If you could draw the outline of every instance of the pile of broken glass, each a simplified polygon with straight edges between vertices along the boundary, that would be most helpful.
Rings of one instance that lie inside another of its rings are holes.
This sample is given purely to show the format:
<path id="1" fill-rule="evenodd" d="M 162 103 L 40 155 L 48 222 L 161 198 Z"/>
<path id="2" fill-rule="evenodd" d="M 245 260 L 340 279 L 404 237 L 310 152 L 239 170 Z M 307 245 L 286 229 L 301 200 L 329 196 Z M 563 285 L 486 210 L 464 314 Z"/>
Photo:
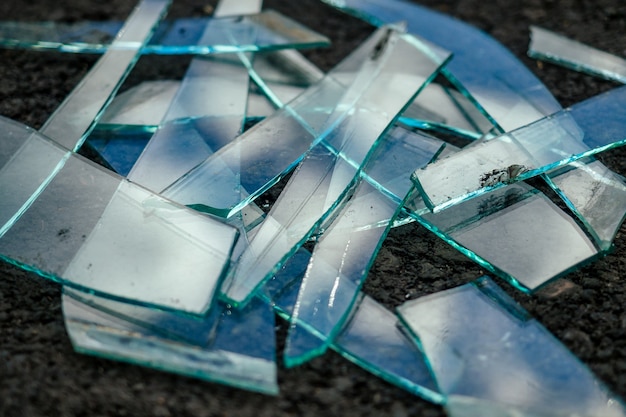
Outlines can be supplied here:
<path id="1" fill-rule="evenodd" d="M 221 0 L 212 17 L 163 21 L 170 0 L 142 0 L 125 22 L 0 23 L 0 44 L 4 47 L 102 54 L 98 62 L 39 131 L 3 117 L 0 144 L 0 258 L 63 284 L 63 310 L 69 335 L 76 351 L 139 364 L 269 394 L 278 393 L 274 314 L 291 322 L 282 359 L 287 366 L 300 365 L 330 348 L 376 375 L 427 400 L 444 405 L 449 415 L 624 416 L 626 408 L 586 367 L 486 275 L 458 288 L 408 301 L 393 313 L 360 290 L 388 230 L 415 221 L 515 288 L 528 293 L 607 252 L 626 214 L 626 181 L 593 157 L 626 141 L 626 89 L 618 88 L 563 110 L 547 89 L 509 51 L 485 34 L 457 20 L 401 0 L 345 0 L 328 3 L 379 26 L 371 36 L 326 75 L 294 49 L 327 45 L 328 39 L 274 11 L 261 11 L 260 1 Z M 575 43 L 554 46 L 551 42 L 569 42 L 540 28 L 533 28 L 533 54 L 617 79 L 625 73 L 623 61 Z M 116 96 L 116 92 L 141 54 L 194 54 L 183 80 L 145 82 Z M 255 199 L 280 182 L 284 186 L 270 208 L 256 206 Z M 98 160 L 99 166 L 76 153 L 86 147 Z M 461 149 L 441 139 L 452 137 L 468 144 Z"/>

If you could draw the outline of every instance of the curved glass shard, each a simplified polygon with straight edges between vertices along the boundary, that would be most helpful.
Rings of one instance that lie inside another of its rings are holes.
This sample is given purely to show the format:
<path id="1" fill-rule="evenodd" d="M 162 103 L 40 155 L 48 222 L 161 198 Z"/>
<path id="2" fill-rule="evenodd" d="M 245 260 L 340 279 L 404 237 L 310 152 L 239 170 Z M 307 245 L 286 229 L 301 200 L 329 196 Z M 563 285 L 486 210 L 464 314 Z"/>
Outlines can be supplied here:
<path id="1" fill-rule="evenodd" d="M 425 165 L 441 150 L 442 142 L 419 134 L 409 132 L 401 128 L 395 128 L 383 139 L 364 169 L 364 174 L 373 179 L 387 190 L 391 189 L 395 198 L 391 199 L 379 189 L 365 181 L 361 182 L 350 200 L 339 212 L 317 241 L 306 272 L 304 276 L 293 312 L 284 355 L 285 365 L 295 366 L 323 353 L 332 342 L 347 319 L 361 287 L 399 208 L 399 195 L 405 195 L 412 186 L 407 174 L 416 164 Z M 320 340 L 314 350 L 308 336 L 312 331 Z"/>
<path id="2" fill-rule="evenodd" d="M 399 316 L 425 354 L 441 391 L 447 397 L 446 408 L 452 416 L 465 416 L 464 404 L 484 410 L 487 417 L 505 409 L 507 413 L 498 415 L 561 416 L 570 415 L 593 416 L 625 416 L 626 410 L 621 399 L 612 394 L 586 367 L 537 321 L 532 318 L 488 277 L 483 277 L 478 280 L 460 287 L 407 302 L 397 309 Z"/>
<path id="3" fill-rule="evenodd" d="M 530 26 L 531 40 L 528 51 L 529 57 L 540 59 L 582 72 L 609 80 L 626 83 L 626 60 L 614 55 L 605 52 L 536 26 Z"/>
<path id="4" fill-rule="evenodd" d="M 529 125 L 472 147 L 422 169 L 416 170 L 412 177 L 421 192 L 428 207 L 435 211 L 439 211 L 486 192 L 511 183 L 529 178 L 602 151 L 623 145 L 626 141 L 626 86 L 597 96 Z"/>
<path id="5" fill-rule="evenodd" d="M 340 100 L 336 108 L 350 110 L 349 114 L 334 112 L 328 122 L 328 132 L 319 143 L 308 152 L 274 205 L 247 249 L 231 269 L 227 278 L 225 296 L 236 305 L 247 301 L 262 282 L 272 276 L 278 266 L 299 247 L 344 199 L 354 186 L 362 167 L 369 160 L 372 148 L 378 139 L 386 132 L 398 113 L 434 77 L 443 61 L 426 56 L 411 39 L 390 30 L 381 38 L 382 46 L 375 49 L 350 88 Z"/>
<path id="6" fill-rule="evenodd" d="M 600 252 L 574 220 L 537 190 L 522 183 L 517 183 L 465 202 L 438 213 L 430 213 L 415 189 L 407 198 L 406 205 L 416 220 L 458 250 L 480 265 L 498 275 L 523 292 L 531 292 L 548 282 L 599 256 Z"/>
<path id="7" fill-rule="evenodd" d="M 1 206 L 3 226 L 0 230 L 0 257 L 11 263 L 68 285 L 93 291 L 105 296 L 123 299 L 129 302 L 201 314 L 209 308 L 229 258 L 237 233 L 236 229 L 211 218 L 180 206 L 133 184 L 103 169 L 60 147 L 35 131 L 13 121 L 0 118 L 4 141 L 22 144 L 4 166 L 0 167 L 0 181 L 3 197 Z"/>
<path id="8" fill-rule="evenodd" d="M 30 23 L 24 22 L 0 22 L 0 47 L 9 48 L 47 50 L 76 53 L 104 53 L 109 50 L 135 49 L 139 46 L 142 54 L 206 54 L 261 51 L 288 48 L 304 48 L 328 46 L 330 42 L 327 38 L 284 16 L 274 10 L 266 10 L 255 15 L 235 16 L 212 18 L 187 18 L 164 22 L 159 25 L 151 41 L 145 45 L 137 45 L 133 39 L 113 40 L 116 33 L 122 29 L 123 22 L 92 21 L 73 23 L 41 22 Z M 204 32 L 208 24 L 209 32 Z"/>
<path id="9" fill-rule="evenodd" d="M 155 27 L 163 17 L 170 3 L 170 0 L 143 0 L 135 9 L 115 37 L 112 44 L 116 47 L 102 56 L 41 128 L 40 132 L 56 141 L 64 147 L 71 150 L 77 150 L 82 144 L 96 124 L 115 93 L 119 88 L 139 57 L 141 49 L 151 37 Z M 125 47 L 116 48 L 121 45 Z"/>
<path id="10" fill-rule="evenodd" d="M 123 304 L 91 297 L 87 304 L 76 292 L 70 293 L 66 291 L 63 296 L 63 309 L 66 328 L 75 349 L 80 352 L 168 371 L 267 394 L 278 394 L 277 371 L 275 359 L 274 314 L 271 308 L 260 302 L 253 303 L 245 310 L 232 310 L 220 305 L 213 314 L 199 319 L 195 328 L 201 326 L 210 329 L 211 333 L 201 333 L 204 339 L 198 339 L 198 333 L 188 334 L 197 339 L 194 343 L 173 338 L 162 331 L 158 319 L 167 322 L 177 318 L 174 314 L 155 311 L 147 311 L 159 326 L 150 328 L 133 323 L 117 316 L 118 308 L 127 309 Z"/>

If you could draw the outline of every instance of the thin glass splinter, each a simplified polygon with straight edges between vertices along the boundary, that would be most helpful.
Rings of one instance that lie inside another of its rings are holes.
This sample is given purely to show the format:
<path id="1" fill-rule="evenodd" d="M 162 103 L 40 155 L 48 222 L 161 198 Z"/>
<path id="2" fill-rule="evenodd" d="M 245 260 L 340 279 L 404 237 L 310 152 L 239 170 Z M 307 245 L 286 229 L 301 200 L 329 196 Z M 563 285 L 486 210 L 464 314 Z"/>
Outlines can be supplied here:
<path id="1" fill-rule="evenodd" d="M 284 356 L 286 366 L 298 365 L 324 352 L 341 329 L 350 312 L 371 265 L 386 235 L 399 208 L 399 201 L 388 197 L 379 189 L 365 181 L 361 181 L 351 200 L 347 203 L 317 241 L 301 285 L 297 301 L 293 311 Z M 381 141 L 372 157 L 364 169 L 364 173 L 387 189 L 391 189 L 397 195 L 405 195 L 412 186 L 408 175 L 415 165 L 426 165 L 441 149 L 443 142 L 396 127 Z M 311 331 L 321 340 L 313 351 L 308 337 Z"/>
<path id="2" fill-rule="evenodd" d="M 354 185 L 362 166 L 368 161 L 372 149 L 378 138 L 385 133 L 396 116 L 435 75 L 448 56 L 441 52 L 442 59 L 435 59 L 423 52 L 415 40 L 390 28 L 380 33 L 381 37 L 353 83 L 337 105 L 339 109 L 350 109 L 350 113 L 341 112 L 331 113 L 323 140 L 308 152 L 274 205 L 247 249 L 231 269 L 225 283 L 225 296 L 234 304 L 245 304 L 260 284 L 271 277 L 284 260 L 290 256 L 336 208 Z"/>
<path id="3" fill-rule="evenodd" d="M 529 57 L 540 59 L 609 80 L 626 83 L 626 60 L 619 57 L 602 51 L 536 26 L 530 26 L 531 40 L 528 51 Z"/>
<path id="4" fill-rule="evenodd" d="M 0 118 L 3 135 L 0 174 L 0 188 L 5 196 L 0 203 L 0 257 L 8 262 L 68 285 L 93 291 L 104 296 L 123 299 L 133 303 L 151 305 L 198 314 L 205 312 L 211 305 L 216 288 L 228 263 L 237 232 L 235 228 L 171 202 L 88 162 L 31 129 L 8 119 Z"/>
<path id="5" fill-rule="evenodd" d="M 615 417 L 626 415 L 622 400 L 610 392 L 586 367 L 537 321 L 532 318 L 487 276 L 469 284 L 407 302 L 397 309 L 401 319 L 425 354 L 441 391 L 447 398 L 445 407 L 451 416 L 579 416 Z"/>
<path id="6" fill-rule="evenodd" d="M 479 144 L 414 172 L 413 179 L 421 192 L 428 207 L 436 212 L 496 188 L 540 174 L 583 158 L 626 143 L 626 86 L 592 98 L 544 119 L 491 140 Z"/>
<path id="7" fill-rule="evenodd" d="M 284 16 L 274 10 L 266 10 L 261 13 L 253 15 L 213 18 L 189 18 L 162 22 L 149 43 L 141 46 L 141 54 L 206 54 L 261 51 L 288 48 L 304 48 L 328 46 L 330 42 L 327 38 Z M 50 22 L 0 22 L 0 47 L 9 48 L 47 50 L 76 53 L 103 53 L 112 49 L 120 50 L 137 48 L 137 44 L 129 39 L 119 42 L 112 42 L 115 35 L 122 28 L 123 22 L 108 22 L 88 21 L 69 24 Z M 209 32 L 204 32 L 208 26 Z"/>

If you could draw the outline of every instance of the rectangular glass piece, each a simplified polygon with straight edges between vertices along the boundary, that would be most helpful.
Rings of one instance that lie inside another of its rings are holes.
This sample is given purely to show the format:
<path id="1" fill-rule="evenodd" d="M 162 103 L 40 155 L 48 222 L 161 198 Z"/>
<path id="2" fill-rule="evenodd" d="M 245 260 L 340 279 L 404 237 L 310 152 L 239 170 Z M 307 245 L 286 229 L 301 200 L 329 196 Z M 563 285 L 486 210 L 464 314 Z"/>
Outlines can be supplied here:
<path id="1" fill-rule="evenodd" d="M 398 308 L 400 318 L 425 354 L 442 393 L 447 396 L 446 407 L 451 416 L 467 416 L 465 405 L 481 405 L 484 413 L 468 415 L 504 415 L 536 416 L 551 415 L 626 416 L 626 409 L 620 399 L 609 391 L 592 373 L 589 369 L 537 321 L 532 318 L 488 277 L 483 277 L 469 284 L 407 302 Z"/>
<path id="2" fill-rule="evenodd" d="M 574 220 L 542 194 L 521 182 L 478 197 L 438 213 L 427 212 L 418 192 L 414 190 L 405 202 L 416 220 L 474 261 L 506 280 L 521 291 L 529 292 L 599 256 L 600 252 Z"/>
<path id="3" fill-rule="evenodd" d="M 626 216 L 626 179 L 610 170 L 598 161 L 581 161 L 567 166 L 564 170 L 560 170 L 546 174 L 554 189 L 563 196 L 564 201 L 569 204 L 572 210 L 587 227 L 588 231 L 595 239 L 599 247 L 603 250 L 611 249 L 612 242 Z"/>
<path id="4" fill-rule="evenodd" d="M 622 145 L 626 142 L 626 86 L 597 96 L 527 126 L 474 146 L 466 150 L 414 172 L 413 179 L 420 190 L 428 207 L 435 211 L 439 211 L 463 201 L 499 187 L 537 175 L 605 150 Z"/>
<path id="5" fill-rule="evenodd" d="M 400 206 L 400 200 L 389 198 L 368 182 L 362 181 L 348 203 L 341 209 L 317 241 L 299 291 L 298 298 L 293 311 L 284 356 L 286 366 L 295 366 L 323 353 L 332 342 L 348 317 L 361 287 Z M 382 140 L 364 170 L 367 175 L 378 180 L 384 187 L 393 189 L 397 194 L 405 195 L 412 185 L 407 175 L 415 164 L 427 164 L 440 150 L 442 143 L 437 140 L 396 128 Z M 321 340 L 313 351 L 307 335 L 312 332 Z"/>
<path id="6" fill-rule="evenodd" d="M 114 48 L 101 57 L 42 127 L 40 132 L 54 140 L 69 150 L 76 150 L 80 147 L 103 113 L 104 109 L 124 80 L 138 59 L 141 49 L 151 36 L 155 27 L 165 14 L 170 0 L 143 0 L 135 9 L 113 41 L 112 46 L 124 45 L 124 48 Z"/>
<path id="7" fill-rule="evenodd" d="M 266 10 L 261 13 L 247 15 L 210 18 L 186 18 L 163 22 L 156 28 L 153 38 L 145 45 L 140 45 L 136 39 L 127 37 L 118 40 L 114 39 L 116 33 L 121 30 L 123 23 L 112 21 L 86 21 L 75 23 L 39 22 L 0 22 L 0 47 L 25 49 L 48 50 L 76 53 L 105 53 L 110 50 L 140 49 L 141 54 L 206 54 L 261 51 L 288 48 L 306 48 L 328 46 L 329 39 L 288 18 L 273 10 Z M 208 24 L 210 31 L 205 33 Z"/>
<path id="8" fill-rule="evenodd" d="M 13 204 L 13 195 L 4 193 L 3 207 L 21 207 L 3 228 L 0 237 L 0 257 L 8 262 L 71 286 L 88 289 L 109 297 L 121 298 L 133 303 L 152 305 L 199 314 L 210 308 L 214 293 L 228 262 L 237 233 L 236 229 L 211 218 L 170 202 L 99 167 L 74 154 L 70 153 L 34 131 L 7 119 L 0 119 L 2 130 L 5 134 L 2 140 L 10 140 L 12 131 L 28 139 L 27 145 L 39 142 L 39 148 L 51 148 L 50 154 L 63 155 L 62 159 L 23 204 L 23 194 L 16 194 L 17 204 Z M 34 180 L 25 175 L 27 186 L 39 180 L 38 170 L 27 171 L 36 173 Z M 21 160 L 28 167 L 34 166 L 32 161 Z M 25 157 L 26 153 L 18 151 L 17 159 Z M 5 171 L 2 166 L 0 173 L 3 183 Z"/>
<path id="9" fill-rule="evenodd" d="M 232 310 L 222 305 L 215 309 L 216 313 L 199 319 L 199 325 L 212 329 L 211 334 L 205 335 L 206 339 L 191 343 L 172 338 L 162 332 L 160 325 L 178 319 L 174 314 L 150 310 L 157 327 L 150 328 L 133 323 L 116 315 L 116 307 L 126 308 L 119 303 L 91 297 L 88 304 L 74 293 L 65 292 L 62 299 L 65 324 L 73 346 L 79 352 L 132 363 L 272 395 L 278 394 L 277 371 L 275 357 L 274 314 L 271 308 L 259 301 L 253 303 L 245 310 Z"/>
<path id="10" fill-rule="evenodd" d="M 350 109 L 350 115 L 334 113 L 330 115 L 328 132 L 320 143 L 314 146 L 306 155 L 274 205 L 247 249 L 231 269 L 227 278 L 225 296 L 234 304 L 246 303 L 259 285 L 274 274 L 277 267 L 297 249 L 341 202 L 354 185 L 362 166 L 367 163 L 375 142 L 387 131 L 397 115 L 436 74 L 442 62 L 427 55 L 417 48 L 412 39 L 391 30 L 382 39 L 383 43 L 363 66 L 363 70 L 336 107 Z M 366 84 L 367 88 L 363 92 L 360 84 Z"/>
<path id="11" fill-rule="evenodd" d="M 626 60 L 617 56 L 605 52 L 536 26 L 530 25 L 530 32 L 531 40 L 528 51 L 529 57 L 540 59 L 582 72 L 609 80 L 626 83 Z"/>

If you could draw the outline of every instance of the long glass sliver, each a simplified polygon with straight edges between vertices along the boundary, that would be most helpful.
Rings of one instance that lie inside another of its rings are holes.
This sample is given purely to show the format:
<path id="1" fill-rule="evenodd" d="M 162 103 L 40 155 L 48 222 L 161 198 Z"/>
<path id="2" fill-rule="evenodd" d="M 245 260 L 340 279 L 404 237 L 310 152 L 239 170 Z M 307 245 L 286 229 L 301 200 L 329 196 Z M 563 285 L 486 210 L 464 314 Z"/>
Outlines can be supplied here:
<path id="1" fill-rule="evenodd" d="M 328 46 L 330 40 L 273 10 L 266 10 L 261 13 L 242 16 L 235 16 L 208 18 L 189 18 L 165 21 L 158 26 L 151 41 L 144 45 L 137 45 L 133 39 L 114 40 L 115 34 L 121 30 L 124 22 L 106 21 L 85 21 L 71 24 L 51 22 L 0 22 L 0 48 L 47 50 L 75 53 L 105 53 L 109 50 L 135 49 L 139 46 L 142 54 L 208 54 L 242 52 L 252 52 L 290 48 L 307 48 Z"/>

